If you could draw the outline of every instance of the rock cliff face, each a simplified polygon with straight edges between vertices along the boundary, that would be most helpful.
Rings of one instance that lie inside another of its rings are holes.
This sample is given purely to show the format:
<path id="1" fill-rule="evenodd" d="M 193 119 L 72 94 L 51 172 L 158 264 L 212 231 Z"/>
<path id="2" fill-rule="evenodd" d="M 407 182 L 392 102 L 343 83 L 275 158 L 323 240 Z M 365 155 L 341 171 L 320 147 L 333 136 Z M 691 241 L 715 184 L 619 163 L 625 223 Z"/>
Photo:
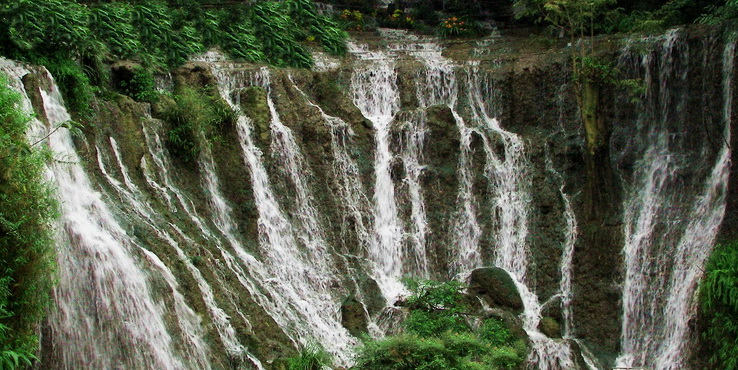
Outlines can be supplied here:
<path id="1" fill-rule="evenodd" d="M 601 90 L 605 118 L 612 128 L 609 163 L 603 165 L 614 179 L 593 190 L 588 184 L 583 133 L 569 73 L 565 44 L 547 47 L 528 40 L 487 39 L 439 44 L 397 33 L 360 37 L 345 60 L 324 61 L 316 71 L 280 70 L 225 62 L 191 63 L 173 73 L 174 92 L 188 85 L 229 103 L 239 114 L 208 136 L 195 138 L 200 150 L 195 162 L 171 155 L 168 134 L 177 123 L 163 120 L 168 97 L 152 107 L 121 96 L 95 104 L 96 122 L 73 141 L 79 160 L 72 162 L 89 176 L 90 188 L 109 209 L 115 227 L 104 227 L 97 238 L 115 232 L 116 250 L 132 261 L 125 274 L 140 270 L 146 285 L 138 300 L 147 301 L 163 326 L 163 332 L 146 331 L 126 323 L 126 311 L 109 302 L 119 299 L 103 258 L 83 253 L 59 261 L 63 279 L 84 279 L 92 284 L 90 301 L 69 301 L 64 281 L 56 293 L 59 312 L 78 311 L 79 320 L 95 323 L 91 336 L 79 336 L 68 316 L 53 313 L 43 332 L 44 366 L 57 368 L 118 362 L 134 367 L 280 367 L 278 360 L 315 341 L 335 354 L 339 364 L 349 364 L 356 333 L 393 329 L 395 294 L 403 291 L 399 278 L 467 279 L 474 268 L 495 266 L 507 271 L 521 295 L 515 307 L 531 340 L 531 363 L 538 368 L 575 366 L 580 345 L 593 365 L 679 367 L 688 360 L 694 337 L 687 320 L 696 314 L 690 303 L 699 275 L 678 275 L 690 255 L 707 256 L 725 211 L 727 173 L 719 158 L 735 137 L 725 137 L 732 119 L 732 59 L 726 59 L 730 44 L 715 30 L 683 30 L 652 39 L 598 40 L 599 55 L 622 71 L 621 78 L 641 79 L 643 88 L 637 92 L 613 85 Z M 15 69 L 41 118 L 53 125 L 52 85 L 43 73 L 27 74 Z M 66 222 L 62 228 L 72 249 L 86 241 L 90 231 Z M 141 345 L 114 351 L 115 338 L 141 344 L 157 336 L 165 356 Z M 733 238 L 735 200 L 728 195 L 722 238 Z M 686 314 L 685 322 L 660 321 L 669 309 Z M 109 341 L 95 343 L 94 333 L 112 333 Z M 79 205 L 83 210 L 100 207 L 92 203 Z M 705 259 L 688 260 L 699 269 Z M 669 334 L 682 344 L 671 347 Z M 86 258 L 84 271 L 74 270 Z"/>

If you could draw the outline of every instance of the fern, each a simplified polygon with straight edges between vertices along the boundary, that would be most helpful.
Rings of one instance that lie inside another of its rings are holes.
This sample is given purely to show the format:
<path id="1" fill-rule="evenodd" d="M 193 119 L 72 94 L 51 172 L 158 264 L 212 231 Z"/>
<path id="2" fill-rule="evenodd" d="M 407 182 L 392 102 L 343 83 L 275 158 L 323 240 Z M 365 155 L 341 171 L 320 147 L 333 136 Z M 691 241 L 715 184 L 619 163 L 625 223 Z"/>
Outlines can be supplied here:
<path id="1" fill-rule="evenodd" d="M 702 286 L 702 309 L 707 322 L 707 327 L 703 334 L 703 338 L 714 347 L 713 355 L 710 360 L 712 365 L 729 370 L 738 369 L 738 243 L 717 246 L 710 261 Z"/>

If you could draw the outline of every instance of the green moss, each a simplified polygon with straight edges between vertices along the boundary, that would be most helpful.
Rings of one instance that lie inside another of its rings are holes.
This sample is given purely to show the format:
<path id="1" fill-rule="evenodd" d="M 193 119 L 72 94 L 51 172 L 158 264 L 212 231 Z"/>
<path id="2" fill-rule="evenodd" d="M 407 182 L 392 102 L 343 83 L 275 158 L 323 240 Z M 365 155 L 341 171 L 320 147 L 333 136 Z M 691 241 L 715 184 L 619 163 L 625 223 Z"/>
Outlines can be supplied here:
<path id="1" fill-rule="evenodd" d="M 240 96 L 241 100 L 241 110 L 253 121 L 259 141 L 263 143 L 269 143 L 271 136 L 270 129 L 271 115 L 267 100 L 267 92 L 264 88 L 255 86 L 247 88 L 242 91 Z"/>

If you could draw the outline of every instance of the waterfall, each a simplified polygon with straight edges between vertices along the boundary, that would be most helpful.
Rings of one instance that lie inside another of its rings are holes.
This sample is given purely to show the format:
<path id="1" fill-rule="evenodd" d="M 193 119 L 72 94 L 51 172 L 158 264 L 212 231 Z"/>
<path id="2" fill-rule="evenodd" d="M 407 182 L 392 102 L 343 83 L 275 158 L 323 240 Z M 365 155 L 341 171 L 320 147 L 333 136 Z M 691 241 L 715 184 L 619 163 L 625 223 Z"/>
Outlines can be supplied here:
<path id="1" fill-rule="evenodd" d="M 636 164 L 635 180 L 630 199 L 625 205 L 625 257 L 626 275 L 623 292 L 622 352 L 617 360 L 618 367 L 644 366 L 666 369 L 684 368 L 689 354 L 690 332 L 688 321 L 696 314 L 697 306 L 695 292 L 703 267 L 712 247 L 725 211 L 725 200 L 731 152 L 727 140 L 720 140 L 721 148 L 705 179 L 694 176 L 694 183 L 686 189 L 696 189 L 696 194 L 675 189 L 685 189 L 684 176 L 688 168 L 680 154 L 679 137 L 671 132 L 675 120 L 679 121 L 683 114 L 686 91 L 673 91 L 668 87 L 685 83 L 687 71 L 686 60 L 687 49 L 676 31 L 671 31 L 665 38 L 661 47 L 661 62 L 655 67 L 650 54 L 641 58 L 648 85 L 647 104 L 661 108 L 645 109 L 638 125 L 646 125 L 654 121 L 651 143 Z M 735 42 L 726 43 L 723 55 L 723 110 L 724 139 L 730 136 L 733 69 Z M 653 68 L 659 68 L 658 75 L 659 86 L 653 83 Z"/>
<path id="2" fill-rule="evenodd" d="M 487 112 L 487 106 L 483 96 L 483 91 L 489 91 L 490 87 L 475 66 L 468 71 L 468 91 L 473 120 L 482 139 L 486 156 L 485 176 L 490 180 L 494 194 L 493 214 L 496 218 L 496 230 L 495 265 L 504 269 L 513 274 L 522 282 L 526 282 L 528 271 L 529 247 L 526 241 L 528 230 L 527 220 L 530 202 L 526 187 L 526 161 L 523 141 L 519 136 L 503 129 L 497 118 L 490 117 Z M 501 154 L 492 139 L 497 138 L 504 144 Z"/>
<path id="3" fill-rule="evenodd" d="M 485 174 L 491 183 L 491 190 L 494 194 L 492 214 L 495 216 L 496 232 L 495 260 L 494 265 L 507 271 L 513 279 L 523 301 L 524 309 L 522 316 L 524 329 L 530 338 L 531 348 L 528 358 L 528 365 L 543 369 L 574 368 L 571 353 L 568 343 L 550 339 L 538 330 L 542 307 L 535 293 L 529 285 L 528 266 L 530 259 L 530 250 L 526 239 L 528 231 L 527 222 L 530 202 L 525 175 L 527 168 L 523 142 L 519 136 L 503 129 L 498 120 L 488 115 L 483 93 L 491 90 L 474 65 L 468 72 L 468 91 L 473 120 L 482 139 L 486 156 Z M 496 136 L 503 144 L 503 153 L 499 153 L 492 140 Z"/>
<path id="4" fill-rule="evenodd" d="M 375 338 L 398 332 L 408 308 L 388 307 L 376 315 L 383 302 L 390 306 L 408 292 L 400 279 L 442 277 L 464 280 L 475 269 L 492 265 L 508 271 L 523 301 L 522 326 L 529 340 L 528 368 L 545 369 L 599 368 L 615 343 L 599 343 L 597 335 L 576 339 L 579 304 L 593 304 L 586 292 L 573 291 L 575 252 L 585 261 L 590 250 L 576 250 L 578 198 L 568 190 L 580 188 L 584 170 L 553 161 L 578 153 L 573 142 L 547 146 L 563 136 L 543 118 L 539 127 L 524 127 L 517 113 L 531 103 L 500 88 L 495 77 L 508 78 L 489 55 L 462 61 L 462 46 L 455 44 L 445 50 L 435 40 L 381 29 L 381 50 L 350 42 L 350 71 L 340 64 L 346 61 L 323 56 L 317 70 L 288 72 L 230 62 L 217 52 L 204 53 L 197 62 L 211 70 L 221 97 L 237 112 L 231 136 L 218 143 L 200 133 L 196 140 L 201 151 L 191 169 L 169 154 L 165 139 L 172 124 L 154 119 L 143 103 L 100 102 L 100 110 L 121 108 L 107 118 L 141 115 L 116 127 L 95 126 L 85 130 L 86 141 L 63 127 L 42 142 L 54 152 L 45 174 L 57 189 L 61 213 L 57 228 L 59 279 L 42 340 L 44 366 L 52 368 L 221 368 L 229 365 L 261 369 L 281 365 L 267 362 L 317 343 L 333 355 L 335 366 L 351 366 L 354 347 L 360 343 L 342 324 L 342 300 L 353 295 L 363 303 L 369 332 Z M 722 63 L 705 54 L 704 87 L 721 78 L 720 117 L 713 122 L 693 122 L 690 67 L 695 51 L 679 30 L 660 37 L 631 42 L 622 53 L 619 69 L 645 81 L 646 92 L 633 109 L 634 120 L 614 128 L 613 157 L 623 183 L 623 238 L 622 327 L 617 367 L 686 368 L 696 335 L 690 325 L 697 312 L 696 289 L 726 210 L 736 41 L 733 36 L 722 45 L 712 38 L 704 42 L 722 46 Z M 23 94 L 24 110 L 31 112 L 31 104 L 43 104 L 29 130 L 32 142 L 71 118 L 48 71 L 37 69 L 49 83 L 36 103 L 21 79 L 36 69 L 0 59 L 0 69 L 9 74 L 12 86 Z M 354 106 L 323 110 L 323 97 L 308 90 L 309 82 L 323 81 L 306 73 L 341 74 Z M 561 303 L 562 339 L 550 339 L 539 330 L 545 308 Z M 267 120 L 259 120 L 241 106 L 240 97 L 262 90 Z M 373 179 L 363 179 L 364 140 L 373 143 Z M 320 135 L 317 150 L 305 150 L 300 128 Z M 181 77 L 177 72 L 158 82 L 162 89 L 170 89 Z M 431 151 L 453 141 L 451 160 Z M 570 89 L 561 88 L 559 106 L 569 105 Z M 710 96 L 705 94 L 702 118 L 710 117 Z M 226 183 L 233 173 L 245 173 L 241 184 Z M 573 109 L 560 108 L 560 130 Z M 700 140 L 712 131 L 723 134 L 718 140 Z M 611 116 L 629 116 L 630 105 Z M 539 196 L 535 187 L 554 184 Z M 536 242 L 555 233 L 556 242 Z M 597 359 L 584 345 L 603 352 Z M 323 149 L 326 159 L 308 156 Z M 255 135 L 268 129 L 269 141 Z M 430 204 L 428 200 L 445 198 L 446 203 Z M 693 129 L 697 123 L 705 125 L 705 133 Z M 232 143 L 233 153 L 218 153 Z M 306 123 L 293 120 L 306 112 Z M 239 205 L 227 196 L 247 201 Z"/>
<path id="5" fill-rule="evenodd" d="M 303 91 L 292 82 L 294 88 L 300 92 L 308 105 L 318 110 L 323 120 L 330 130 L 331 144 L 331 151 L 334 159 L 332 167 L 336 186 L 339 192 L 338 196 L 344 209 L 342 228 L 346 229 L 347 224 L 353 225 L 353 229 L 364 250 L 371 248 L 373 241 L 371 230 L 372 219 L 368 217 L 370 212 L 368 208 L 369 200 L 362 184 L 358 165 L 350 154 L 350 146 L 352 142 L 352 138 L 355 134 L 350 126 L 342 119 L 326 114 L 322 108 L 311 101 Z"/>
<path id="6" fill-rule="evenodd" d="M 416 94 L 421 107 L 433 105 L 445 105 L 450 108 L 461 135 L 460 160 L 458 172 L 460 186 L 457 202 L 459 207 L 452 223 L 457 241 L 458 257 L 450 264 L 455 272 L 466 273 L 483 265 L 479 242 L 481 235 L 480 227 L 477 222 L 471 170 L 471 138 L 474 133 L 482 138 L 486 159 L 485 174 L 491 183 L 490 192 L 494 194 L 494 211 L 496 231 L 495 265 L 508 271 L 515 281 L 525 307 L 523 315 L 524 328 L 531 339 L 532 349 L 527 362 L 542 369 L 574 368 L 569 342 L 552 340 L 539 332 L 538 327 L 541 317 L 542 306 L 535 294 L 527 284 L 527 269 L 530 253 L 527 241 L 527 221 L 530 202 L 525 178 L 527 169 L 523 140 L 517 135 L 501 128 L 498 119 L 489 117 L 487 105 L 496 103 L 486 98 L 492 89 L 473 63 L 466 69 L 467 106 L 461 107 L 470 111 L 471 119 L 468 124 L 457 111 L 458 94 L 454 66 L 441 55 L 439 46 L 430 43 L 414 44 L 414 51 L 410 53 L 426 65 Z M 569 199 L 563 192 L 563 178 L 561 192 L 566 207 L 567 233 L 562 260 L 561 295 L 564 309 L 566 336 L 569 340 L 571 313 L 571 269 L 574 243 L 576 239 L 576 223 Z M 499 153 L 493 141 L 496 137 L 503 143 L 503 153 Z"/>
<path id="7" fill-rule="evenodd" d="M 420 107 L 425 108 L 435 105 L 446 105 L 451 111 L 461 136 L 460 145 L 460 158 L 457 172 L 460 181 L 460 186 L 457 197 L 458 208 L 451 222 L 451 228 L 454 236 L 455 256 L 449 256 L 450 274 L 467 273 L 476 267 L 482 266 L 481 254 L 478 247 L 479 240 L 481 236 L 481 228 L 477 220 L 476 209 L 477 205 L 475 196 L 473 192 L 473 180 L 471 154 L 471 140 L 474 130 L 466 125 L 464 120 L 457 110 L 458 90 L 455 68 L 452 62 L 442 56 L 441 47 L 434 43 L 419 43 L 411 54 L 426 66 L 418 75 L 419 82 L 416 94 Z"/>
<path id="8" fill-rule="evenodd" d="M 356 67 L 351 78 L 351 89 L 354 103 L 362 113 L 374 125 L 376 146 L 375 159 L 374 206 L 374 229 L 376 239 L 369 250 L 369 256 L 374 266 L 374 277 L 388 302 L 393 303 L 395 299 L 406 291 L 400 280 L 403 276 L 403 253 L 402 238 L 404 234 L 404 228 L 398 214 L 395 192 L 395 187 L 391 174 L 391 168 L 394 156 L 390 149 L 390 127 L 395 115 L 400 109 L 400 100 L 394 63 L 390 56 L 380 52 L 367 52 L 365 48 L 349 43 L 351 52 L 366 63 Z"/>
<path id="9" fill-rule="evenodd" d="M 141 161 L 141 166 L 146 182 L 157 194 L 165 199 L 170 207 L 172 203 L 170 193 L 174 194 L 181 208 L 203 237 L 217 246 L 229 266 L 229 270 L 241 279 L 245 279 L 243 271 L 238 268 L 234 258 L 223 249 L 219 241 L 205 225 L 205 221 L 198 215 L 192 202 L 174 185 L 174 181 L 169 174 L 171 164 L 165 148 L 159 135 L 162 126 L 159 121 L 151 119 L 145 122 L 142 129 L 146 141 L 148 152 L 156 168 L 155 173 L 144 156 Z M 221 340 L 228 354 L 236 359 L 245 355 L 257 368 L 262 368 L 260 361 L 247 352 L 237 339 L 235 329 L 232 325 L 228 316 L 216 303 L 213 290 L 201 273 L 194 265 L 186 253 L 173 242 L 170 237 L 165 237 L 169 244 L 173 246 L 179 259 L 195 279 L 202 295 L 209 314 L 215 325 Z M 170 223 L 168 226 L 172 228 L 178 236 L 191 245 L 196 243 L 187 236 L 175 225 Z M 247 324 L 249 321 L 246 316 L 231 299 L 231 303 L 236 308 L 236 312 Z M 218 285 L 225 286 L 223 278 L 215 275 Z"/>
<path id="10" fill-rule="evenodd" d="M 404 122 L 400 126 L 401 131 L 400 156 L 405 169 L 405 177 L 403 181 L 408 188 L 411 205 L 410 242 L 409 250 L 405 255 L 405 259 L 413 259 L 411 271 L 418 277 L 427 279 L 430 275 L 428 259 L 426 249 L 426 242 L 428 229 L 423 192 L 420 179 L 425 169 L 423 162 L 424 141 L 427 132 L 425 111 L 416 111 Z"/>
<path id="11" fill-rule="evenodd" d="M 200 318 L 187 304 L 179 289 L 179 284 L 171 271 L 156 254 L 141 247 L 141 250 L 154 268 L 158 269 L 172 291 L 174 302 L 174 310 L 178 324 L 185 341 L 183 345 L 184 350 L 188 351 L 188 357 L 192 358 L 197 367 L 204 368 L 210 368 L 208 361 L 208 349 L 203 340 L 203 331 Z M 154 220 L 154 212 L 148 204 L 148 202 L 142 201 L 142 194 L 131 179 L 123 162 L 119 147 L 115 139 L 111 137 L 110 142 L 116 162 L 124 181 L 123 185 L 109 173 L 102 158 L 102 153 L 99 147 L 96 148 L 97 154 L 98 166 L 108 182 L 115 190 L 135 211 L 139 215 L 145 219 L 146 223 L 158 236 L 167 241 L 170 246 L 179 250 L 177 243 L 163 231 L 158 229 Z M 187 257 L 185 263 L 191 263 Z"/>
<path id="12" fill-rule="evenodd" d="M 195 243 L 173 224 L 168 225 L 177 235 L 172 235 L 156 226 L 163 223 L 156 220 L 156 212 L 149 206 L 150 202 L 144 198 L 143 194 L 130 178 L 128 171 L 123 163 L 119 147 L 115 139 L 111 137 L 110 144 L 118 167 L 124 180 L 125 187 L 109 174 L 103 161 L 100 148 L 97 148 L 98 158 L 98 165 L 106 179 L 114 187 L 116 191 L 136 212 L 155 233 L 158 237 L 166 241 L 169 246 L 174 249 L 179 260 L 195 279 L 209 314 L 215 325 L 219 336 L 228 354 L 237 359 L 246 358 L 258 368 L 262 368 L 260 361 L 252 356 L 238 341 L 235 329 L 232 325 L 226 313 L 217 305 L 212 288 L 204 278 L 199 269 L 192 263 L 191 259 L 175 240 L 178 235 L 190 245 Z M 175 188 L 171 184 L 167 169 L 164 165 L 168 161 L 164 155 L 164 148 L 159 146 L 158 134 L 150 128 L 144 128 L 147 138 L 147 146 L 151 155 L 157 154 L 154 161 L 162 166 L 161 174 L 167 187 L 177 194 L 180 200 L 184 199 L 183 195 Z M 175 293 L 175 303 L 181 301 L 176 295 L 178 284 L 167 267 L 153 253 L 145 251 L 158 269 L 162 270 L 167 281 Z M 179 308 L 183 304 L 178 304 L 175 311 L 178 319 L 191 317 L 194 313 L 185 315 L 187 308 Z M 149 175 L 146 182 L 156 190 L 165 189 L 160 185 Z M 201 354 L 196 357 L 204 361 L 208 358 Z M 202 368 L 210 366 L 206 362 L 197 366 Z M 239 315 L 249 324 L 244 314 L 238 311 Z M 150 120 L 151 125 L 155 127 L 156 123 Z M 185 206 L 184 209 L 190 212 L 189 207 Z M 196 349 L 202 345 L 194 345 Z M 195 337 L 191 333 L 188 337 Z"/>
<path id="13" fill-rule="evenodd" d="M 48 366 L 63 368 L 92 367 L 107 368 L 122 366 L 137 368 L 183 368 L 196 365 L 198 359 L 188 358 L 183 362 L 168 331 L 164 312 L 151 296 L 150 281 L 140 266 L 147 255 L 122 228 L 101 198 L 101 194 L 94 190 L 81 164 L 68 129 L 62 128 L 49 137 L 46 144 L 59 160 L 49 163 L 46 176 L 56 185 L 61 208 L 57 241 L 57 257 L 59 281 L 53 292 L 54 306 L 49 315 L 50 346 L 55 349 L 53 362 L 47 361 Z M 40 91 L 49 127 L 37 119 L 32 120 L 31 136 L 40 137 L 54 127 L 71 119 L 64 106 L 58 88 L 46 71 L 44 76 L 51 81 L 50 91 Z M 11 82 L 18 91 L 25 92 L 19 79 L 29 71 L 19 66 L 3 62 L 3 69 L 10 74 Z M 24 92 L 25 110 L 31 111 L 29 98 Z"/>
<path id="14" fill-rule="evenodd" d="M 572 338 L 574 321 L 571 303 L 573 295 L 572 288 L 572 273 L 574 252 L 577 236 L 577 225 L 576 216 L 572 206 L 570 197 L 564 190 L 566 185 L 563 176 L 556 170 L 547 149 L 546 154 L 546 169 L 557 179 L 560 184 L 559 191 L 564 204 L 564 215 L 566 223 L 565 236 L 560 267 L 561 279 L 559 285 L 559 295 L 561 300 L 562 316 L 564 326 L 563 335 L 564 338 Z"/>
<path id="15" fill-rule="evenodd" d="M 327 246 L 322 234 L 304 179 L 306 171 L 305 164 L 290 129 L 282 123 L 271 96 L 268 70 L 262 69 L 250 76 L 250 81 L 226 66 L 219 66 L 212 70 L 219 82 L 218 87 L 222 97 L 238 112 L 237 130 L 244 162 L 251 173 L 253 190 L 259 217 L 259 239 L 266 261 L 258 263 L 249 256 L 250 265 L 257 267 L 263 283 L 279 291 L 271 294 L 277 306 L 270 312 L 282 327 L 288 327 L 295 331 L 295 340 L 306 347 L 313 341 L 318 341 L 336 357 L 338 364 L 349 362 L 349 346 L 356 342 L 340 324 L 339 303 L 331 290 L 331 283 L 337 278 L 327 254 Z M 262 153 L 254 143 L 252 137 L 253 126 L 251 120 L 241 111 L 237 96 L 238 89 L 252 85 L 267 87 L 267 102 L 271 114 L 272 150 L 285 169 L 296 190 L 296 209 L 298 225 L 295 230 L 276 200 L 262 158 Z"/>

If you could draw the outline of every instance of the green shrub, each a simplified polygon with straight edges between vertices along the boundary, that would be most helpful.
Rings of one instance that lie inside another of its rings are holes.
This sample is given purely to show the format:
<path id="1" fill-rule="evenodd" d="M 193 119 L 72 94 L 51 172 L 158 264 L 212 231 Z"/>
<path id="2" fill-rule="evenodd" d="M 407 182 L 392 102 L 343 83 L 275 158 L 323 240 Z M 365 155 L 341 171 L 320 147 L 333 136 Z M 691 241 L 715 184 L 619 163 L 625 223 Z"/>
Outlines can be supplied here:
<path id="1" fill-rule="evenodd" d="M 170 151 L 176 156 L 187 162 L 196 160 L 200 152 L 201 145 L 207 145 L 200 139 L 216 140 L 224 126 L 235 122 L 235 113 L 220 97 L 203 89 L 184 88 L 176 93 L 172 102 L 165 104 L 162 114 L 164 120 L 169 123 L 170 128 L 167 134 L 167 144 Z"/>
<path id="2" fill-rule="evenodd" d="M 159 98 L 159 92 L 156 90 L 154 77 L 150 70 L 140 67 L 138 67 L 133 70 L 133 75 L 129 81 L 121 81 L 120 86 L 123 93 L 138 101 L 143 102 L 155 103 Z"/>
<path id="3" fill-rule="evenodd" d="M 519 367 L 523 363 L 524 359 L 515 348 L 507 346 L 497 347 L 492 350 L 488 360 L 488 362 L 493 368 L 498 369 L 514 369 Z"/>
<path id="4" fill-rule="evenodd" d="M 510 333 L 507 327 L 501 320 L 493 318 L 487 318 L 483 323 L 478 332 L 479 337 L 486 342 L 495 347 L 510 345 L 513 341 L 513 337 Z"/>
<path id="5" fill-rule="evenodd" d="M 330 368 L 332 363 L 330 354 L 329 354 L 321 347 L 317 345 L 309 345 L 301 350 L 298 355 L 287 359 L 287 370 L 321 370 L 325 368 Z"/>
<path id="6" fill-rule="evenodd" d="M 54 280 L 55 263 L 51 221 L 56 215 L 56 205 L 52 192 L 43 175 L 45 161 L 49 159 L 49 153 L 37 147 L 31 147 L 26 140 L 26 131 L 30 118 L 19 111 L 20 97 L 8 87 L 5 75 L 0 75 L 0 152 L 0 368 L 17 368 L 24 364 L 29 365 L 38 346 L 38 340 L 35 334 L 39 323 L 43 316 L 50 300 L 49 294 Z"/>
<path id="7" fill-rule="evenodd" d="M 430 281 L 408 281 L 409 288 L 414 292 L 407 300 L 407 304 L 411 311 L 404 323 L 405 328 L 408 332 L 423 336 L 429 336 L 440 335 L 447 331 L 464 332 L 471 330 L 465 319 L 464 314 L 468 309 L 464 303 L 462 292 L 464 287 L 461 283 L 452 281 L 441 283 Z"/>
<path id="8" fill-rule="evenodd" d="M 706 329 L 703 333 L 703 337 L 713 349 L 710 361 L 713 366 L 729 370 L 738 369 L 738 241 L 728 244 L 716 246 L 707 267 L 705 278 L 701 287 L 702 307 L 703 314 L 706 319 L 707 325 Z"/>
<path id="9" fill-rule="evenodd" d="M 488 318 L 477 332 L 472 331 L 463 316 L 470 310 L 462 292 L 464 287 L 462 283 L 407 280 L 406 284 L 413 293 L 406 302 L 410 312 L 404 324 L 406 334 L 368 342 L 358 350 L 356 369 L 451 369 L 464 370 L 500 368 L 505 369 L 517 367 L 522 363 L 526 354 L 525 344 L 522 340 L 513 343 L 513 338 L 508 329 L 501 321 Z"/>
<path id="10" fill-rule="evenodd" d="M 488 346 L 484 343 L 475 335 L 471 333 L 459 333 L 447 332 L 441 337 L 444 345 L 451 354 L 457 357 L 469 357 L 478 358 L 483 355 L 489 350 Z"/>
<path id="11" fill-rule="evenodd" d="M 387 338 L 379 341 L 370 341 L 361 348 L 356 361 L 355 369 L 383 369 L 406 370 L 425 369 L 432 370 L 451 369 L 457 361 L 451 352 L 447 350 L 440 339 L 436 338 L 425 339 L 412 335 L 402 335 Z"/>

